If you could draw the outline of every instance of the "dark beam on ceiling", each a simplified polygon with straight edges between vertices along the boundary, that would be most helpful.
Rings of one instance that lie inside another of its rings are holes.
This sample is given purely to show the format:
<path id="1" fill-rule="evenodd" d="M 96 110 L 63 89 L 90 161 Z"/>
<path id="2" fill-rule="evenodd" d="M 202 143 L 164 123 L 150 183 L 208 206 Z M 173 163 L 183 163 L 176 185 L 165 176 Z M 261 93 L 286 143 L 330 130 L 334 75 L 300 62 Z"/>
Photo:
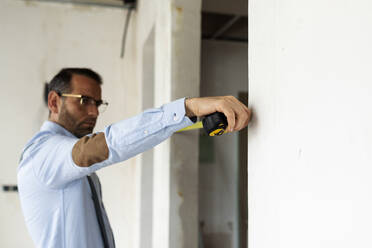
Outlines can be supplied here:
<path id="1" fill-rule="evenodd" d="M 234 16 L 226 23 L 212 35 L 211 39 L 216 39 L 228 30 L 240 17 L 239 15 L 236 15 Z"/>

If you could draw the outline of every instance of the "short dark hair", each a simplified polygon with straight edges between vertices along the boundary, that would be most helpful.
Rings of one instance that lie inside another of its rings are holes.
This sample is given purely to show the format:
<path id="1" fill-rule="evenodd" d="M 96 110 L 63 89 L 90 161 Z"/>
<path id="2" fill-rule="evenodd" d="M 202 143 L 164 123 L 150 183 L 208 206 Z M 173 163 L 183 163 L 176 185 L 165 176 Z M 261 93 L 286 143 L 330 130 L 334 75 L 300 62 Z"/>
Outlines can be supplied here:
<path id="1" fill-rule="evenodd" d="M 44 93 L 44 100 L 47 106 L 48 104 L 48 95 L 50 91 L 55 91 L 59 93 L 70 93 L 71 91 L 70 85 L 72 76 L 76 74 L 78 75 L 82 75 L 90 78 L 94 80 L 100 85 L 103 83 L 102 80 L 101 76 L 96 72 L 88 68 L 63 68 L 56 74 L 50 82 L 45 84 Z"/>

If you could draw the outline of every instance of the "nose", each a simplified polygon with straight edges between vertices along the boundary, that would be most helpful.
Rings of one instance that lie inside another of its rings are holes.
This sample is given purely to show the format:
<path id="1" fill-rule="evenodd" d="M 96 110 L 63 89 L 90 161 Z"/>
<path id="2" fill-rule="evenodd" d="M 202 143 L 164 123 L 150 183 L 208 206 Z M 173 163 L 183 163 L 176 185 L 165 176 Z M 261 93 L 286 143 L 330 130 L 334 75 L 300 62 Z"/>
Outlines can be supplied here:
<path id="1" fill-rule="evenodd" d="M 99 114 L 98 107 L 94 104 L 90 104 L 87 108 L 88 114 L 89 116 L 93 117 L 97 118 L 95 117 L 98 117 Z"/>

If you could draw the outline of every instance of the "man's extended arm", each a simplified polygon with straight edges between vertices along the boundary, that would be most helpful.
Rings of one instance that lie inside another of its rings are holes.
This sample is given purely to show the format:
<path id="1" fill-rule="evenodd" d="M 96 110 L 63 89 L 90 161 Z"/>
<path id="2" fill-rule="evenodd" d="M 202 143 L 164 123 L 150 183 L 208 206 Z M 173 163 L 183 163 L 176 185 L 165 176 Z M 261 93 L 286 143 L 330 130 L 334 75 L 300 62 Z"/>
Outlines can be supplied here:
<path id="1" fill-rule="evenodd" d="M 34 156 L 37 161 L 34 168 L 35 176 L 43 183 L 52 188 L 59 188 L 76 179 L 87 175 L 97 170 L 109 165 L 126 160 L 155 146 L 168 138 L 176 131 L 192 124 L 192 121 L 187 117 L 201 116 L 218 111 L 224 113 L 227 117 L 229 125 L 229 131 L 242 129 L 248 123 L 250 116 L 250 110 L 236 99 L 232 97 L 210 97 L 208 98 L 199 98 L 181 99 L 164 105 L 160 108 L 152 109 L 146 111 L 132 118 L 115 123 L 107 127 L 101 132 L 78 139 L 65 136 L 53 136 L 45 142 Z"/>

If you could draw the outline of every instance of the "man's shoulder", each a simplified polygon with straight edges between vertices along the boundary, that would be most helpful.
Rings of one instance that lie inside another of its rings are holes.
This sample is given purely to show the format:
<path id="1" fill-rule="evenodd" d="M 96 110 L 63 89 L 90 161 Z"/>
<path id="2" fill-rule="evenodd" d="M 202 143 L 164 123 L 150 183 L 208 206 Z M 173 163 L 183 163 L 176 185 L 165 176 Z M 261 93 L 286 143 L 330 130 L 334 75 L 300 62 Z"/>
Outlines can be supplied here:
<path id="1" fill-rule="evenodd" d="M 34 144 L 39 144 L 44 142 L 48 139 L 52 137 L 57 134 L 50 131 L 40 131 L 32 137 L 27 143 L 25 146 L 25 149 L 30 146 Z"/>
<path id="2" fill-rule="evenodd" d="M 48 140 L 50 140 L 55 137 L 59 137 L 63 138 L 63 135 L 58 134 L 54 132 L 47 130 L 42 130 L 44 131 L 40 131 L 36 134 L 27 142 L 22 151 L 22 154 L 20 158 L 20 162 L 27 157 L 31 156 L 36 152 L 42 148 L 44 144 L 46 144 Z"/>
<path id="3" fill-rule="evenodd" d="M 22 154 L 20 158 L 20 162 L 24 159 L 26 154 L 30 154 L 28 153 L 34 148 L 41 143 L 45 142 L 53 133 L 52 133 L 48 131 L 41 131 L 36 134 L 27 142 L 22 151 Z"/>

